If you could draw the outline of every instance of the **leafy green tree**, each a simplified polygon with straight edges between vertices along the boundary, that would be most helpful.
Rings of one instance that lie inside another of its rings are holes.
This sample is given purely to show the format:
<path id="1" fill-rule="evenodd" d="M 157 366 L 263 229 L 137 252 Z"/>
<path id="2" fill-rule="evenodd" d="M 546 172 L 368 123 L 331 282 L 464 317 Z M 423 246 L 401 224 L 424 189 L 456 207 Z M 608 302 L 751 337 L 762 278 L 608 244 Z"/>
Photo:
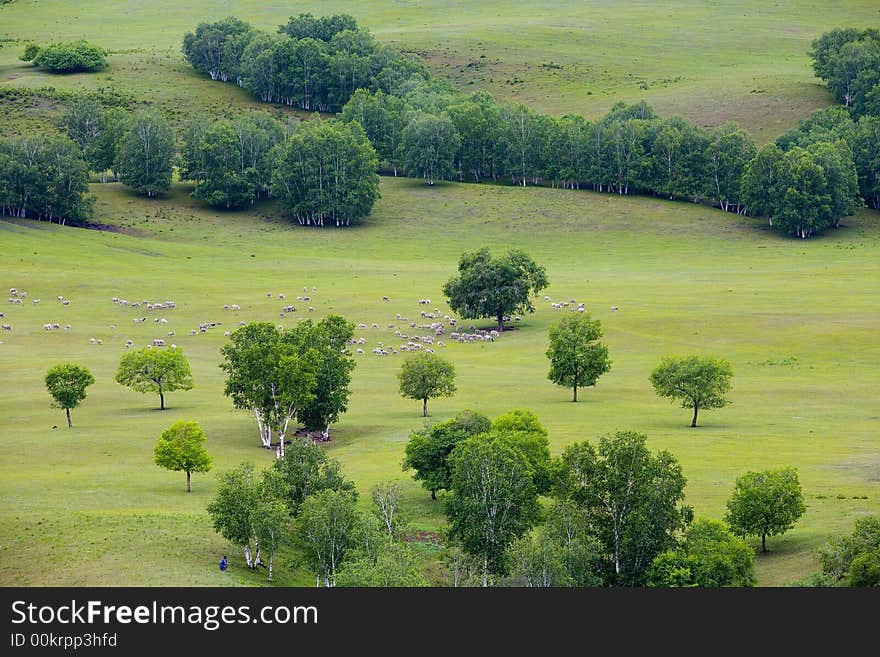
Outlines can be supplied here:
<path id="1" fill-rule="evenodd" d="M 462 180 L 466 172 L 473 176 L 474 182 L 479 182 L 485 178 L 495 178 L 500 167 L 497 161 L 497 146 L 500 140 L 501 121 L 499 107 L 488 93 L 480 93 L 470 95 L 450 105 L 446 111 L 461 139 L 459 149 L 454 159 Z"/>
<path id="2" fill-rule="evenodd" d="M 525 456 L 518 450 L 501 440 L 487 440 L 477 435 L 460 443 L 450 457 L 452 465 L 452 494 L 446 498 L 445 510 L 450 524 L 449 535 L 452 540 L 460 542 L 464 551 L 481 561 L 482 585 L 488 586 L 490 574 L 503 575 L 507 569 L 505 555 L 510 544 L 536 524 L 539 512 L 539 506 L 531 470 Z"/>
<path id="3" fill-rule="evenodd" d="M 540 494 L 548 493 L 552 484 L 553 466 L 549 450 L 548 431 L 541 425 L 535 412 L 524 409 L 514 409 L 495 418 L 492 422 L 490 430 L 481 437 L 487 440 L 504 442 L 520 452 L 526 459 L 531 470 L 536 491 Z"/>
<path id="4" fill-rule="evenodd" d="M 593 534 L 590 520 L 576 503 L 569 499 L 556 499 L 548 511 L 543 528 L 545 536 L 559 546 L 569 585 L 575 587 L 597 587 L 602 585 L 602 546 Z"/>
<path id="5" fill-rule="evenodd" d="M 128 131 L 131 118 L 128 112 L 119 106 L 103 110 L 101 122 L 101 129 L 92 145 L 89 155 L 89 162 L 92 170 L 100 172 L 102 183 L 106 181 L 106 171 L 113 169 L 114 180 L 118 180 L 118 157 L 123 135 Z"/>
<path id="6" fill-rule="evenodd" d="M 773 219 L 780 214 L 785 193 L 787 188 L 788 168 L 783 151 L 775 144 L 769 144 L 759 149 L 747 166 L 744 172 L 741 184 L 741 194 L 750 214 L 767 216 L 769 220 L 769 225 L 773 227 Z"/>
<path id="7" fill-rule="evenodd" d="M 400 394 L 406 398 L 423 401 L 423 416 L 428 417 L 428 399 L 440 397 L 451 397 L 455 392 L 455 369 L 452 363 L 435 354 L 425 352 L 421 352 L 410 356 L 404 361 L 398 374 Z"/>
<path id="8" fill-rule="evenodd" d="M 602 334 L 601 323 L 587 314 L 575 314 L 565 318 L 549 329 L 549 346 L 545 354 L 550 360 L 549 380 L 559 385 L 573 388 L 573 402 L 577 402 L 578 387 L 593 386 L 601 375 L 609 371 L 611 366 L 607 346 L 598 341 Z"/>
<path id="9" fill-rule="evenodd" d="M 880 553 L 880 516 L 874 515 L 860 518 L 856 520 L 854 529 L 851 534 L 832 538 L 817 554 L 822 568 L 822 575 L 833 584 L 847 583 L 851 586 L 878 585 L 878 580 L 870 581 L 872 572 L 877 573 L 872 567 L 878 565 L 877 558 Z"/>
<path id="10" fill-rule="evenodd" d="M 197 422 L 191 421 L 178 421 L 162 432 L 154 448 L 154 459 L 156 464 L 161 467 L 173 471 L 185 471 L 187 492 L 191 492 L 191 473 L 195 472 L 199 473 L 208 472 L 212 464 L 212 460 L 205 447 L 206 439 L 205 434 Z"/>
<path id="11" fill-rule="evenodd" d="M 382 528 L 388 535 L 390 539 L 398 539 L 406 523 L 406 519 L 400 507 L 402 494 L 400 487 L 395 481 L 384 481 L 376 484 L 371 488 L 372 510 L 374 514 L 380 522 Z"/>
<path id="12" fill-rule="evenodd" d="M 240 78 L 240 70 L 245 49 L 254 35 L 254 30 L 249 24 L 235 17 L 230 16 L 212 23 L 203 22 L 199 24 L 194 32 L 185 34 L 182 49 L 185 59 L 200 73 L 209 75 L 212 80 L 231 81 L 238 82 Z"/>
<path id="13" fill-rule="evenodd" d="M 761 536 L 762 552 L 766 552 L 766 536 L 780 535 L 791 529 L 806 510 L 803 500 L 803 496 L 796 469 L 789 467 L 781 469 L 758 472 L 748 472 L 737 478 L 735 488 L 727 503 L 727 511 L 725 519 L 735 534 L 742 536 Z"/>
<path id="14" fill-rule="evenodd" d="M 338 226 L 346 226 L 370 214 L 374 203 L 380 197 L 376 152 L 357 123 L 346 124 L 334 121 L 311 121 L 302 123 L 298 129 L 276 149 L 272 179 L 273 194 L 278 197 L 284 209 L 301 224 L 322 226 L 328 221 Z"/>
<path id="15" fill-rule="evenodd" d="M 674 550 L 663 552 L 654 559 L 648 571 L 647 585 L 657 587 L 679 587 L 683 586 L 706 587 L 747 587 L 756 585 L 753 549 L 740 538 L 732 534 L 727 526 L 720 522 L 706 519 L 699 519 L 686 529 L 680 545 Z"/>
<path id="16" fill-rule="evenodd" d="M 136 392 L 147 393 L 154 392 L 160 396 L 160 410 L 165 410 L 164 394 L 180 390 L 190 390 L 193 386 L 193 382 L 191 369 L 182 349 L 176 346 L 166 349 L 153 349 L 147 347 L 124 354 L 120 361 L 115 379 L 117 383 L 130 388 Z"/>
<path id="17" fill-rule="evenodd" d="M 555 541 L 539 528 L 534 532 L 521 536 L 509 548 L 508 560 L 510 564 L 511 577 L 514 582 L 521 581 L 528 587 L 561 587 L 570 585 L 570 578 L 566 568 L 562 545 Z"/>
<path id="18" fill-rule="evenodd" d="M 504 256 L 493 257 L 487 247 L 478 250 L 462 254 L 459 261 L 458 276 L 452 278 L 444 285 L 443 290 L 451 308 L 463 317 L 472 319 L 488 317 L 497 319 L 498 331 L 503 331 L 505 318 L 514 313 L 535 312 L 530 296 L 546 288 L 549 284 L 544 267 L 537 264 L 525 253 L 517 249 L 511 249 Z"/>
<path id="19" fill-rule="evenodd" d="M 171 183 L 173 159 L 175 151 L 173 134 L 164 116 L 156 109 L 147 109 L 140 112 L 133 117 L 126 132 L 121 138 L 115 165 L 119 172 L 123 183 L 139 193 L 151 198 L 169 189 Z"/>
<path id="20" fill-rule="evenodd" d="M 303 551 L 306 563 L 316 574 L 316 586 L 335 586 L 337 571 L 342 564 L 348 552 L 356 547 L 358 524 L 360 520 L 356 505 L 356 496 L 349 492 L 325 489 L 308 496 L 301 505 L 294 532 L 295 541 Z"/>
<path id="21" fill-rule="evenodd" d="M 424 113 L 419 113 L 410 118 L 401 135 L 401 146 L 403 153 L 404 166 L 411 176 L 422 176 L 430 186 L 436 179 L 449 179 L 453 173 L 453 157 L 460 146 L 460 138 L 451 120 L 445 115 L 438 116 Z"/>
<path id="22" fill-rule="evenodd" d="M 291 515 L 297 516 L 302 505 L 309 496 L 324 490 L 340 491 L 353 494 L 357 491 L 354 483 L 345 479 L 340 463 L 336 460 L 328 457 L 322 448 L 308 440 L 293 440 L 285 451 L 283 457 L 276 459 L 272 467 L 272 478 L 267 480 L 272 487 L 274 496 L 284 501 Z"/>
<path id="23" fill-rule="evenodd" d="M 38 54 L 40 50 L 40 46 L 37 44 L 32 42 L 27 44 L 23 53 L 20 57 L 19 56 L 20 61 L 32 61 Z"/>
<path id="24" fill-rule="evenodd" d="M 57 407 L 65 410 L 68 426 L 72 427 L 70 409 L 77 407 L 87 397 L 86 388 L 96 381 L 87 368 L 71 363 L 64 363 L 51 367 L 45 377 L 45 384 Z"/>
<path id="25" fill-rule="evenodd" d="M 288 510 L 282 500 L 266 495 L 260 495 L 251 513 L 254 536 L 258 540 L 260 545 L 269 552 L 268 571 L 268 581 L 272 583 L 274 566 L 274 557 L 281 545 L 289 541 L 291 520 Z"/>
<path id="26" fill-rule="evenodd" d="M 412 432 L 405 448 L 405 457 L 403 463 L 403 470 L 414 469 L 413 478 L 422 482 L 422 486 L 431 492 L 432 499 L 436 500 L 437 491 L 443 489 L 448 491 L 451 487 L 451 466 L 449 456 L 457 444 L 470 437 L 490 431 L 491 424 L 488 418 L 471 410 L 462 410 L 455 418 Z"/>
<path id="27" fill-rule="evenodd" d="M 379 547 L 375 555 L 361 554 L 346 559 L 336 574 L 336 587 L 378 587 L 387 588 L 391 587 L 402 588 L 424 587 L 431 586 L 421 571 L 421 563 L 418 553 L 407 544 L 395 541 L 389 541 Z"/>
<path id="28" fill-rule="evenodd" d="M 716 205 L 724 211 L 741 212 L 745 204 L 742 194 L 741 183 L 749 162 L 755 157 L 757 151 L 751 136 L 734 123 L 725 123 L 712 131 L 706 150 L 706 159 L 709 182 L 708 189 Z"/>
<path id="29" fill-rule="evenodd" d="M 301 13 L 290 17 L 286 25 L 279 26 L 278 31 L 286 34 L 295 39 L 310 38 L 328 42 L 339 33 L 346 30 L 358 30 L 356 19 L 347 14 L 338 14 L 316 17 L 309 13 Z"/>
<path id="30" fill-rule="evenodd" d="M 880 116 L 863 116 L 859 121 L 854 136 L 852 147 L 854 164 L 856 168 L 860 193 L 871 208 L 880 210 Z M 876 114 L 880 115 L 880 109 Z"/>
<path id="31" fill-rule="evenodd" d="M 285 451 L 285 440 L 291 421 L 295 419 L 299 410 L 313 400 L 317 377 L 319 355 L 311 340 L 313 325 L 308 320 L 282 332 L 271 322 L 252 322 L 232 332 L 229 343 L 221 347 L 221 362 L 219 366 L 227 375 L 224 393 L 232 399 L 235 408 L 252 412 L 256 418 L 262 446 L 270 450 L 274 434 L 278 440 L 278 455 L 283 458 Z"/>
<path id="32" fill-rule="evenodd" d="M 403 100 L 393 95 L 378 91 L 373 93 L 365 89 L 357 89 L 342 109 L 340 119 L 346 123 L 357 122 L 361 125 L 377 153 L 379 160 L 388 164 L 396 177 L 398 171 L 401 140 L 404 127 L 405 108 Z"/>
<path id="33" fill-rule="evenodd" d="M 356 364 L 347 346 L 354 335 L 354 324 L 337 315 L 328 315 L 312 327 L 308 324 L 311 334 L 306 339 L 318 354 L 314 397 L 298 410 L 296 419 L 304 425 L 307 432 L 306 439 L 311 439 L 313 433 L 319 433 L 322 440 L 330 440 L 330 425 L 337 421 L 340 415 L 347 410 L 350 393 L 351 374 Z"/>
<path id="34" fill-rule="evenodd" d="M 554 494 L 557 499 L 569 502 L 577 507 L 590 528 L 590 533 L 601 545 L 601 574 L 605 584 L 627 586 L 644 586 L 649 565 L 658 554 L 675 546 L 677 533 L 692 520 L 691 508 L 682 505 L 686 480 L 676 459 L 665 450 L 652 454 L 646 445 L 646 435 L 626 431 L 600 437 L 598 451 L 588 442 L 571 444 L 565 449 L 560 459 Z"/>
<path id="35" fill-rule="evenodd" d="M 256 531 L 253 513 L 265 491 L 261 490 L 260 482 L 255 473 L 253 463 L 243 463 L 238 467 L 220 474 L 218 487 L 215 496 L 207 506 L 207 511 L 211 517 L 214 529 L 233 544 L 243 549 L 246 565 L 250 568 L 256 568 L 263 564 L 260 553 L 260 541 Z"/>
<path id="36" fill-rule="evenodd" d="M 32 61 L 34 66 L 58 73 L 89 72 L 100 70 L 106 67 L 106 51 L 102 48 L 83 40 L 49 44 L 39 48 L 36 52 L 27 49 L 25 55 L 33 54 Z"/>
<path id="37" fill-rule="evenodd" d="M 662 359 L 660 364 L 651 372 L 650 379 L 655 391 L 658 395 L 676 400 L 681 400 L 682 408 L 693 408 L 691 427 L 696 427 L 699 409 L 721 408 L 731 402 L 723 396 L 730 390 L 730 380 L 734 374 L 730 365 L 726 360 L 699 356 L 675 357 L 667 356 Z"/>

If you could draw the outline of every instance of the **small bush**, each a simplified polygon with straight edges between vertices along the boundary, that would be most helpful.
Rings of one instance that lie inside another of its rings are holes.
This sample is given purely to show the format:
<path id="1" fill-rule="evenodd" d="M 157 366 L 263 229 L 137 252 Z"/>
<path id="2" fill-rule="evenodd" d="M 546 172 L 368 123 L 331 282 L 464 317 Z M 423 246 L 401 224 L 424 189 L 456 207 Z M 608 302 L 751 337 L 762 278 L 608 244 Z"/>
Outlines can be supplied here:
<path id="1" fill-rule="evenodd" d="M 73 72 L 94 71 L 102 69 L 106 66 L 105 50 L 80 39 L 79 41 L 52 44 L 45 46 L 34 51 L 31 44 L 26 51 L 24 57 L 33 54 L 33 64 L 38 67 L 55 72 Z"/>

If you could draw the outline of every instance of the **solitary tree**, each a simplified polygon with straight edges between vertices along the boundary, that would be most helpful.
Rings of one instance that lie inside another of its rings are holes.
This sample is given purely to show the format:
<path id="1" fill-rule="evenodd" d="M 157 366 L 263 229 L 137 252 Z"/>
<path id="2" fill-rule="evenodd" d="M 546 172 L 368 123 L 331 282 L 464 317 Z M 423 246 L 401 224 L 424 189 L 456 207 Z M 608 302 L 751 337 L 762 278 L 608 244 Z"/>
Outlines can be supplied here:
<path id="1" fill-rule="evenodd" d="M 451 488 L 451 465 L 448 457 L 458 443 L 472 436 L 490 431 L 491 423 L 487 417 L 467 409 L 458 414 L 455 418 L 435 424 L 422 430 L 413 432 L 405 448 L 404 470 L 414 469 L 413 478 L 422 482 L 422 486 L 431 492 L 432 499 L 436 501 L 436 494 L 438 490 Z"/>
<path id="2" fill-rule="evenodd" d="M 409 357 L 404 362 L 398 375 L 400 392 L 403 397 L 423 401 L 423 416 L 428 417 L 428 399 L 439 397 L 449 397 L 453 395 L 456 389 L 454 384 L 455 372 L 453 364 L 434 354 L 423 352 Z"/>
<path id="3" fill-rule="evenodd" d="M 781 469 L 758 472 L 748 472 L 737 479 L 734 491 L 727 503 L 727 511 L 725 519 L 735 534 L 742 536 L 761 536 L 762 552 L 766 552 L 766 537 L 784 533 L 791 528 L 806 510 L 796 468 L 789 467 Z"/>
<path id="4" fill-rule="evenodd" d="M 496 318 L 499 331 L 503 331 L 505 317 L 517 313 L 535 311 L 529 296 L 546 288 L 548 284 L 545 269 L 533 261 L 522 251 L 515 249 L 500 257 L 493 257 L 486 247 L 461 255 L 458 267 L 459 275 L 450 279 L 442 288 L 451 308 L 465 318 Z"/>
<path id="5" fill-rule="evenodd" d="M 115 379 L 118 383 L 137 392 L 145 393 L 154 392 L 160 395 L 160 410 L 165 410 L 164 394 L 178 390 L 190 390 L 193 386 L 192 374 L 189 363 L 180 347 L 174 347 L 165 349 L 145 348 L 125 354 L 121 359 Z"/>
<path id="6" fill-rule="evenodd" d="M 503 441 L 487 439 L 483 436 L 476 436 L 461 443 L 452 454 L 452 495 L 447 498 L 446 513 L 450 523 L 449 538 L 459 541 L 464 551 L 480 560 L 482 585 L 487 587 L 490 574 L 503 575 L 506 571 L 505 554 L 510 544 L 536 524 L 540 508 L 531 470 L 525 456 L 520 451 Z"/>
<path id="7" fill-rule="evenodd" d="M 70 409 L 78 406 L 87 396 L 86 387 L 94 383 L 94 379 L 88 369 L 72 363 L 67 363 L 54 366 L 46 373 L 45 384 L 57 407 L 65 410 L 68 426 L 72 427 Z"/>
<path id="8" fill-rule="evenodd" d="M 159 466 L 172 471 L 184 471 L 186 475 L 187 492 L 191 492 L 191 472 L 207 472 L 211 469 L 212 460 L 205 446 L 206 438 L 199 424 L 193 421 L 180 421 L 163 431 L 154 448 L 154 455 L 155 463 Z"/>
<path id="9" fill-rule="evenodd" d="M 549 379 L 559 385 L 573 388 L 573 402 L 577 402 L 578 387 L 594 386 L 598 377 L 610 370 L 611 363 L 607 347 L 597 340 L 602 336 L 600 320 L 592 320 L 589 314 L 578 314 L 563 319 L 549 330 L 549 346 L 546 354 L 550 361 Z"/>
<path id="10" fill-rule="evenodd" d="M 687 357 L 664 357 L 661 362 L 650 375 L 651 382 L 658 395 L 682 400 L 682 408 L 693 408 L 692 427 L 696 427 L 699 409 L 721 408 L 731 402 L 723 396 L 730 390 L 730 380 L 733 375 L 731 365 L 726 360 L 707 357 L 689 356 Z"/>

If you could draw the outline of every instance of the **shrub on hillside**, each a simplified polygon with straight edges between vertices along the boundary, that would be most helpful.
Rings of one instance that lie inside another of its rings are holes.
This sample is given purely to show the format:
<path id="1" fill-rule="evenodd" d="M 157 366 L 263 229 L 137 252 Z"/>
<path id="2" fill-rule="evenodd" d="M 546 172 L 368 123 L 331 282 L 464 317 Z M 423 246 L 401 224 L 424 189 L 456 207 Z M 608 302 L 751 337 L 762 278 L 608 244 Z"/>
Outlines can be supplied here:
<path id="1" fill-rule="evenodd" d="M 89 43 L 84 40 L 51 44 L 41 47 L 29 44 L 22 58 L 26 61 L 32 61 L 35 66 L 55 72 L 63 73 L 96 71 L 102 69 L 106 66 L 106 51 L 102 48 Z"/>

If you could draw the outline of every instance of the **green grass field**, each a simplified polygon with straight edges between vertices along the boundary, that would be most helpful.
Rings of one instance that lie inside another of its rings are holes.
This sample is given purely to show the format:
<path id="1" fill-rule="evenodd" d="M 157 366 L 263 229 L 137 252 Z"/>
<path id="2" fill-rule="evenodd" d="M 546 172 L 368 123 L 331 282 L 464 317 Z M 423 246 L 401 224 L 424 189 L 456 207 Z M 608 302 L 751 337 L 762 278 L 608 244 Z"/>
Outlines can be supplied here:
<path id="1" fill-rule="evenodd" d="M 403 355 L 378 357 L 369 352 L 379 341 L 393 345 L 397 312 L 417 322 L 423 297 L 446 314 L 441 290 L 462 252 L 483 245 L 522 248 L 548 269 L 551 300 L 578 299 L 602 322 L 613 368 L 577 402 L 547 380 L 547 329 L 562 316 L 539 295 L 536 309 L 494 344 L 449 344 L 439 352 L 454 361 L 459 376 L 456 397 L 431 401 L 432 422 L 450 417 L 466 406 L 494 416 L 519 406 L 534 410 L 548 429 L 554 455 L 570 443 L 626 428 L 645 432 L 653 449 L 668 449 L 680 460 L 687 480 L 687 500 L 699 516 L 720 518 L 737 476 L 748 470 L 797 466 L 809 510 L 791 532 L 768 540 L 769 554 L 757 557 L 759 585 L 781 586 L 804 579 L 818 568 L 814 551 L 833 535 L 849 533 L 858 516 L 880 512 L 880 440 L 877 435 L 880 346 L 880 214 L 864 210 L 823 236 L 801 241 L 780 237 L 756 221 L 688 204 L 560 190 L 448 184 L 427 187 L 415 180 L 383 178 L 381 199 L 363 225 L 344 230 L 310 230 L 285 222 L 271 203 L 243 213 L 216 213 L 188 197 L 189 187 L 177 184 L 166 197 L 147 202 L 115 184 L 94 185 L 97 222 L 113 229 L 97 231 L 0 218 L 0 289 L 27 289 L 26 303 L 0 306 L 11 329 L 0 336 L 0 585 L 264 585 L 265 575 L 243 569 L 240 555 L 214 532 L 204 508 L 216 489 L 216 472 L 249 460 L 266 467 L 273 456 L 260 448 L 254 420 L 224 397 L 218 350 L 240 321 L 267 320 L 285 324 L 333 312 L 375 328 L 356 332 L 369 340 L 354 372 L 351 403 L 327 448 L 364 495 L 377 480 L 399 479 L 414 530 L 436 531 L 444 523 L 443 509 L 400 468 L 406 437 L 423 423 L 420 403 L 399 398 L 395 376 Z M 872 0 L 837 3 L 832 16 L 823 1 L 614 3 L 390 2 L 168 2 L 20 0 L 0 6 L 0 90 L 24 90 L 24 97 L 0 96 L 0 135 L 49 129 L 64 106 L 51 91 L 114 90 L 133 103 L 161 106 L 178 124 L 198 110 L 218 115 L 259 107 L 242 89 L 199 78 L 180 56 L 181 37 L 199 22 L 233 14 L 269 30 L 297 12 L 349 12 L 381 40 L 424 56 L 432 72 L 464 90 L 484 90 L 555 115 L 573 111 L 595 119 L 617 101 L 647 100 L 663 115 L 680 114 L 701 126 L 737 120 L 761 143 L 771 140 L 832 99 L 812 74 L 807 53 L 811 40 L 833 27 L 877 25 L 880 13 Z M 700 352 L 730 359 L 735 373 L 729 408 L 701 413 L 701 427 L 689 429 L 690 412 L 654 395 L 647 377 L 662 355 Z M 181 346 L 193 365 L 196 388 L 167 396 L 168 411 L 158 412 L 158 399 L 124 389 L 112 380 L 127 338 L 141 346 L 160 336 Z M 160 431 L 179 419 L 196 419 L 205 430 L 216 470 L 193 478 L 193 493 L 185 493 L 185 475 L 160 470 L 151 458 Z M 98 74 L 59 76 L 39 72 L 17 59 L 26 43 L 82 37 L 111 49 L 109 69 Z M 46 369 L 62 360 L 85 364 L 97 379 L 69 431 L 42 384 Z M 279 585 L 313 585 L 313 579 L 286 551 L 275 572 Z M 157 314 L 112 303 L 112 298 L 175 302 L 178 308 Z M 215 564 L 223 552 L 231 557 L 231 569 L 221 580 Z M 201 322 L 223 322 L 206 334 L 189 334 Z M 292 301 L 299 311 L 282 319 L 278 311 Z M 72 329 L 45 332 L 47 321 Z M 294 301 L 307 286 L 312 302 Z"/>
<path id="2" fill-rule="evenodd" d="M 171 114 L 181 116 L 197 108 L 219 113 L 251 103 L 244 91 L 197 77 L 180 55 L 182 37 L 199 23 L 234 14 L 262 29 L 274 30 L 292 14 L 309 11 L 315 14 L 350 13 L 382 41 L 423 56 L 434 74 L 452 81 L 462 90 L 487 90 L 500 99 L 514 99 L 551 114 L 578 113 L 593 119 L 603 114 L 617 101 L 649 101 L 661 115 L 680 114 L 698 125 L 714 126 L 729 119 L 739 121 L 760 143 L 772 140 L 815 109 L 831 104 L 831 97 L 812 73 L 807 52 L 813 39 L 835 27 L 877 25 L 880 13 L 874 0 L 850 0 L 836 3 L 832 12 L 823 0 L 788 0 L 774 3 L 752 0 L 699 3 L 682 0 L 659 3 L 653 0 L 624 3 L 610 1 L 533 3 L 370 0 L 356 3 L 333 0 L 318 2 L 236 1 L 155 2 L 42 0 L 38 3 L 19 0 L 0 9 L 0 87 L 113 88 L 162 106 Z M 58 76 L 38 72 L 18 59 L 28 41 L 42 42 L 83 37 L 112 50 L 107 71 L 87 76 Z M 28 111 L 38 116 L 51 109 L 51 103 L 36 102 Z M 4 121 L 17 121 L 16 111 L 6 109 Z"/>
<path id="3" fill-rule="evenodd" d="M 216 555 L 230 551 L 234 564 L 226 584 L 261 584 L 264 578 L 239 567 L 241 560 L 212 530 L 204 508 L 215 489 L 215 474 L 195 475 L 193 494 L 185 494 L 183 474 L 162 471 L 152 463 L 152 448 L 161 430 L 179 418 L 201 422 L 218 470 L 249 460 L 266 466 L 273 456 L 260 448 L 254 421 L 223 396 L 217 351 L 238 321 L 265 320 L 287 323 L 332 312 L 381 328 L 357 331 L 369 340 L 354 372 L 352 402 L 327 447 L 364 494 L 378 480 L 400 480 L 415 529 L 435 530 L 444 521 L 440 507 L 399 468 L 408 433 L 422 425 L 420 404 L 398 397 L 395 375 L 402 355 L 379 357 L 368 352 L 380 341 L 393 345 L 397 312 L 416 320 L 425 296 L 446 313 L 439 288 L 454 271 L 459 253 L 481 244 L 522 247 L 547 267 L 552 300 L 578 299 L 603 323 L 613 369 L 573 405 L 569 392 L 546 381 L 546 334 L 561 313 L 539 297 L 536 310 L 494 344 L 449 344 L 440 351 L 457 365 L 459 389 L 455 397 L 431 402 L 431 420 L 445 419 L 467 406 L 493 416 L 515 407 L 533 408 L 549 431 L 554 455 L 567 444 L 624 428 L 646 432 L 652 449 L 669 449 L 681 462 L 688 481 L 686 498 L 698 515 L 720 518 L 737 475 L 749 470 L 792 465 L 799 469 L 809 511 L 791 532 L 769 541 L 770 553 L 757 559 L 761 585 L 785 585 L 815 571 L 814 550 L 834 534 L 848 532 L 857 516 L 880 511 L 880 461 L 876 431 L 880 314 L 880 216 L 865 210 L 825 236 L 803 242 L 775 236 L 754 221 L 686 204 L 555 190 L 447 184 L 431 188 L 410 180 L 382 179 L 382 198 L 364 225 L 343 231 L 305 229 L 276 220 L 271 205 L 243 215 L 206 212 L 179 186 L 166 198 L 148 203 L 117 185 L 95 185 L 97 216 L 127 232 L 96 231 L 11 220 L 0 222 L 0 285 L 28 290 L 26 304 L 3 307 L 13 330 L 0 336 L 0 460 L 3 464 L 0 521 L 0 583 L 32 585 L 217 585 Z M 731 407 L 701 414 L 701 428 L 689 429 L 689 412 L 653 395 L 647 374 L 664 353 L 706 352 L 729 358 L 735 371 Z M 126 390 L 112 380 L 127 338 L 141 346 L 170 330 L 193 364 L 196 388 L 168 395 L 169 410 L 158 412 L 158 399 Z M 49 365 L 69 359 L 89 367 L 97 379 L 82 407 L 74 410 L 72 431 L 63 426 L 63 411 L 51 408 L 41 380 Z M 165 327 L 150 321 L 158 314 L 112 303 L 113 296 L 134 300 L 175 300 Z M 290 564 L 282 564 L 280 583 L 309 585 L 312 576 Z M 315 312 L 301 302 L 293 316 L 278 318 L 280 309 L 306 286 Z M 223 322 L 207 334 L 189 335 L 204 321 Z M 46 322 L 70 323 L 71 331 L 43 331 Z M 222 304 L 240 303 L 240 312 L 223 311 Z M 73 300 L 68 307 L 56 302 L 58 294 Z"/>

